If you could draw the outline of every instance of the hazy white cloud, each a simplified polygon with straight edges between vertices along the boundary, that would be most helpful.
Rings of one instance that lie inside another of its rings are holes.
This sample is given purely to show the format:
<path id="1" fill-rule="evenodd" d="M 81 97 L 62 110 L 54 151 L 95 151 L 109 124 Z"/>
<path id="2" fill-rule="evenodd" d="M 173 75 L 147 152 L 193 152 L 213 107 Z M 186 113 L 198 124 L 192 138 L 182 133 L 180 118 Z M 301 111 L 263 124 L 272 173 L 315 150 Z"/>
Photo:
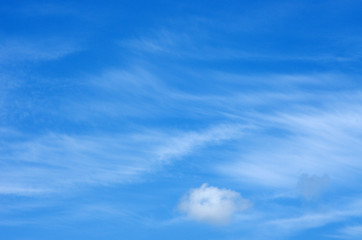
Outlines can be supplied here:
<path id="1" fill-rule="evenodd" d="M 188 217 L 194 220 L 214 224 L 225 224 L 230 222 L 234 214 L 238 212 L 246 209 L 250 207 L 251 203 L 247 200 L 241 197 L 240 193 L 227 189 L 221 189 L 216 187 L 208 186 L 208 184 L 203 184 L 200 188 L 192 189 L 189 192 L 186 196 L 184 196 L 179 205 L 179 208 L 182 212 L 186 213 Z"/>
<path id="2" fill-rule="evenodd" d="M 306 213 L 302 215 L 294 217 L 288 218 L 277 219 L 267 222 L 276 228 L 277 226 L 280 230 L 287 231 L 298 231 L 306 229 L 315 228 L 327 225 L 331 223 L 338 222 L 342 221 L 351 217 L 358 217 L 362 216 L 362 202 L 358 196 L 354 199 L 343 203 L 340 203 L 336 206 L 329 206 L 325 205 L 323 210 Z M 356 227 L 356 231 L 358 230 Z"/>
<path id="3" fill-rule="evenodd" d="M 165 30 L 155 31 L 151 36 L 147 38 L 145 37 L 141 37 L 137 39 L 133 39 L 120 43 L 122 45 L 133 48 L 133 49 L 153 53 L 174 53 L 184 42 L 184 44 L 190 41 L 190 36 L 181 33 L 177 34 L 173 32 Z"/>
<path id="4" fill-rule="evenodd" d="M 324 191 L 327 186 L 329 182 L 329 178 L 327 175 L 321 176 L 303 174 L 300 178 L 298 184 L 298 189 L 301 196 L 308 200 L 309 200 L 313 199 L 317 197 Z"/>
<path id="5" fill-rule="evenodd" d="M 5 39 L 0 42 L 0 63 L 9 63 L 21 61 L 42 61 L 53 60 L 61 58 L 65 56 L 73 53 L 79 51 L 79 47 L 75 43 L 65 39 L 33 39 L 12 38 L 14 39 Z"/>
<path id="6" fill-rule="evenodd" d="M 285 109 L 276 113 L 260 114 L 254 116 L 253 120 L 260 129 L 274 131 L 273 135 L 260 134 L 256 131 L 252 132 L 253 138 L 253 143 L 244 142 L 250 144 L 249 148 L 235 156 L 235 160 L 228 164 L 223 163 L 216 167 L 217 171 L 242 182 L 275 189 L 291 190 L 298 186 L 301 194 L 307 198 L 318 195 L 317 193 L 323 190 L 328 182 L 327 178 L 320 176 L 328 175 L 335 186 L 353 182 L 357 187 L 360 176 L 357 169 L 362 167 L 360 159 L 361 151 L 361 142 L 360 135 L 362 131 L 361 124 L 362 114 L 360 102 L 360 94 L 358 93 L 343 94 L 336 96 L 321 96 L 320 103 L 321 107 L 307 107 L 302 103 Z M 301 173 L 312 174 L 319 177 L 310 176 L 299 179 Z M 345 100 L 342 104 L 339 99 Z"/>
<path id="7" fill-rule="evenodd" d="M 320 62 L 336 62 L 353 61 L 358 60 L 358 56 L 348 55 L 350 56 L 344 56 L 328 53 L 321 52 L 314 54 L 299 53 L 299 54 L 271 53 L 265 49 L 251 50 L 246 50 L 242 48 L 235 48 L 235 46 L 228 46 L 227 44 L 222 47 L 209 42 L 211 35 L 203 33 L 204 29 L 211 26 L 206 23 L 212 23 L 213 28 L 220 24 L 225 32 L 225 25 L 232 26 L 235 22 L 239 22 L 238 27 L 240 27 L 240 19 L 233 19 L 231 24 L 219 23 L 214 19 L 203 19 L 201 22 L 200 19 L 192 19 L 193 29 L 189 25 L 185 26 L 185 19 L 181 19 L 183 23 L 178 26 L 178 32 L 173 28 L 166 27 L 155 29 L 147 34 L 141 34 L 140 36 L 121 41 L 120 45 L 136 52 L 155 54 L 163 54 L 175 58 L 187 58 L 207 61 L 218 60 L 241 59 L 271 61 L 285 61 Z M 248 19 L 247 27 L 250 27 L 250 19 Z M 205 44 L 200 45 L 201 41 Z M 241 30 L 239 28 L 237 32 Z"/>
<path id="8" fill-rule="evenodd" d="M 32 195 L 45 194 L 51 192 L 51 190 L 48 190 L 44 188 L 40 188 L 38 189 L 27 186 L 25 186 L 19 185 L 21 186 L 13 185 L 7 185 L 5 186 L 0 186 L 0 194 L 5 195 L 15 195 L 28 196 Z"/>
<path id="9" fill-rule="evenodd" d="M 356 238 L 360 239 L 362 236 L 362 225 L 355 225 L 353 226 L 349 226 L 342 229 L 340 231 L 342 235 L 341 237 L 344 238 Z"/>
<path id="10" fill-rule="evenodd" d="M 169 139 L 168 143 L 157 149 L 157 154 L 161 160 L 165 160 L 173 158 L 182 156 L 192 151 L 197 147 L 201 147 L 206 144 L 216 143 L 233 139 L 240 137 L 242 133 L 242 125 L 226 125 L 219 125 L 215 127 L 210 128 L 205 131 L 201 132 L 192 132 L 180 135 L 176 137 Z"/>
<path id="11" fill-rule="evenodd" d="M 24 136 L 16 141 L 10 141 L 0 148 L 0 160 L 8 160 L 0 163 L 0 167 L 4 170 L 0 174 L 0 194 L 27 195 L 40 194 L 68 189 L 77 184 L 102 185 L 117 183 L 123 183 L 138 180 L 145 174 L 158 170 L 166 164 L 170 164 L 174 160 L 185 156 L 209 144 L 218 143 L 234 138 L 240 134 L 240 126 L 228 125 L 218 125 L 202 130 L 189 132 L 161 131 L 153 130 L 137 133 L 106 135 L 77 135 L 51 134 L 33 139 L 28 139 Z M 9 139 L 13 136 L 10 132 Z"/>

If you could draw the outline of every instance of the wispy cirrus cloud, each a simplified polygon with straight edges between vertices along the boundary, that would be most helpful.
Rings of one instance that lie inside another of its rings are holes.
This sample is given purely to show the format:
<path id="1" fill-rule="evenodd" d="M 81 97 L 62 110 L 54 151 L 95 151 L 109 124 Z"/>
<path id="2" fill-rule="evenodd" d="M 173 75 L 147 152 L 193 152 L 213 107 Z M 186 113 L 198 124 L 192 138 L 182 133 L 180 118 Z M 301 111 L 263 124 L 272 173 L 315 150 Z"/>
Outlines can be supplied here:
<path id="1" fill-rule="evenodd" d="M 357 239 L 361 237 L 362 235 L 362 226 L 360 225 L 351 225 L 353 226 L 348 226 L 340 230 L 340 235 L 336 235 L 337 238 L 348 239 Z"/>
<path id="2" fill-rule="evenodd" d="M 30 62 L 44 61 L 55 60 L 64 57 L 80 50 L 80 46 L 68 40 L 64 39 L 56 39 L 48 38 L 37 39 L 23 38 L 17 37 L 19 38 L 9 38 L 1 40 L 0 49 L 0 62 L 3 64 L 9 64 L 17 62 L 32 61 Z"/>
<path id="3" fill-rule="evenodd" d="M 306 229 L 315 228 L 327 225 L 331 223 L 338 222 L 345 220 L 352 217 L 362 217 L 361 204 L 362 204 L 360 199 L 354 199 L 346 202 L 342 205 L 332 206 L 328 206 L 327 210 L 322 211 L 303 214 L 300 216 L 288 218 L 280 219 L 275 219 L 268 222 L 271 225 L 277 227 L 281 230 L 289 232 L 301 231 Z"/>
<path id="4" fill-rule="evenodd" d="M 275 51 L 276 46 L 269 48 L 265 48 L 264 44 L 260 44 L 265 41 L 257 36 L 261 33 L 269 35 L 271 30 L 266 27 L 272 20 L 277 22 L 283 19 L 293 18 L 292 12 L 297 11 L 297 7 L 286 4 L 280 4 L 285 8 L 290 10 L 281 11 L 281 9 L 274 6 L 267 7 L 260 12 L 247 13 L 243 16 L 219 19 L 215 16 L 204 18 L 191 17 L 187 19 L 169 21 L 162 27 L 153 29 L 136 37 L 125 39 L 118 42 L 120 46 L 143 56 L 148 55 L 148 57 L 160 56 L 164 56 L 175 59 L 184 59 L 205 61 L 209 62 L 216 61 L 225 61 L 236 60 L 262 62 L 307 62 L 315 64 L 328 64 L 350 62 L 355 62 L 361 59 L 359 47 L 356 43 L 359 37 L 351 38 L 355 40 L 343 44 L 343 46 L 353 43 L 356 52 L 343 53 L 337 54 L 334 52 L 326 50 L 317 50 L 312 53 L 308 53 L 296 50 L 291 52 Z M 256 15 L 259 14 L 265 14 L 269 15 L 268 11 L 280 13 L 269 17 L 269 21 L 258 21 Z M 253 32 L 255 35 L 255 46 L 251 47 L 247 47 L 248 43 L 247 34 Z M 222 45 L 218 44 L 229 37 L 239 39 L 240 43 L 237 48 L 236 46 L 225 41 Z M 337 47 L 342 48 L 342 45 L 335 45 L 330 36 L 325 36 L 324 43 L 331 47 Z M 304 36 L 313 39 L 313 36 L 306 36 L 304 32 Z"/>
<path id="5" fill-rule="evenodd" d="M 268 139 L 272 144 L 265 146 L 253 146 L 254 150 L 242 154 L 239 160 L 228 166 L 219 166 L 225 174 L 234 176 L 242 181 L 247 181 L 259 185 L 273 187 L 292 187 L 296 185 L 298 177 L 302 174 L 317 174 L 321 176 L 328 174 L 332 182 L 341 184 L 359 176 L 356 170 L 362 168 L 359 158 L 361 152 L 359 146 L 361 142 L 359 135 L 362 130 L 359 124 L 361 117 L 361 107 L 359 103 L 360 94 L 349 95 L 347 102 L 336 105 L 331 98 L 327 97 L 328 102 L 323 103 L 324 107 L 318 108 L 301 103 L 277 113 L 257 114 L 254 120 L 261 129 L 273 129 L 280 132 L 280 137 L 275 136 Z"/>
<path id="6" fill-rule="evenodd" d="M 156 130 L 139 133 L 103 135 L 78 135 L 50 134 L 35 138 L 27 138 L 11 141 L 1 148 L 2 156 L 2 169 L 4 169 L 0 175 L 1 184 L 0 189 L 0 194 L 10 194 L 29 195 L 60 191 L 80 184 L 91 185 L 105 185 L 117 183 L 124 183 L 139 180 L 142 175 L 156 171 L 174 160 L 182 157 L 210 144 L 220 144 L 224 141 L 235 138 L 240 137 L 241 131 L 239 126 L 227 125 L 221 125 L 199 132 L 182 132 L 172 131 L 168 133 Z"/>

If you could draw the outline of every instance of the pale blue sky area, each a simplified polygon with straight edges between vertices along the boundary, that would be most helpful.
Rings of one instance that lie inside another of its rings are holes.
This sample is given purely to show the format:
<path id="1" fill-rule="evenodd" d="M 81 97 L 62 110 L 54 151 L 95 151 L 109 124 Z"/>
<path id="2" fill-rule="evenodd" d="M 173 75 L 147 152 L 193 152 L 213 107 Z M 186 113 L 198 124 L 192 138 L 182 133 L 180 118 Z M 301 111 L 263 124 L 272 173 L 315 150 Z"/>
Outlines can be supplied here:
<path id="1" fill-rule="evenodd" d="M 202 240 L 286 240 L 362 239 L 362 2 L 350 0 L 309 1 L 20 1 L 0 1 L 0 239 L 9 240 L 81 239 Z"/>

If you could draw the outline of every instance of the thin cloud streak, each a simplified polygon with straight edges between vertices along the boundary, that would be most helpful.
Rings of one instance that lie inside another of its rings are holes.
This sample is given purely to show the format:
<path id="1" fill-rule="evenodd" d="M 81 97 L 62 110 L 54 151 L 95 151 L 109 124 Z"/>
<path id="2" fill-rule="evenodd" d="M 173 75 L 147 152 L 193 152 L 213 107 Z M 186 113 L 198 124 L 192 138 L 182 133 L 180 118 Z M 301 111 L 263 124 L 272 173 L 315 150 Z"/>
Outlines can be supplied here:
<path id="1" fill-rule="evenodd" d="M 272 128 L 277 129 L 283 133 L 281 137 L 274 137 L 269 139 L 273 145 L 255 149 L 241 155 L 241 159 L 236 161 L 228 166 L 220 166 L 219 169 L 226 174 L 230 176 L 234 176 L 242 181 L 246 181 L 261 185 L 273 187 L 291 187 L 295 185 L 296 177 L 304 173 L 309 174 L 309 173 L 321 175 L 327 174 L 331 177 L 332 181 L 341 184 L 358 178 L 357 170 L 362 168 L 359 158 L 361 151 L 359 147 L 362 143 L 359 136 L 362 131 L 359 123 L 362 118 L 361 106 L 359 105 L 358 94 L 355 99 L 351 99 L 347 102 L 331 109 L 327 106 L 321 109 L 315 109 L 311 108 L 308 110 L 301 108 L 297 111 L 293 109 L 279 113 L 271 113 L 267 115 L 258 114 L 254 120 L 259 128 Z M 259 138 L 258 134 L 254 137 Z"/>
<path id="2" fill-rule="evenodd" d="M 328 211 L 305 214 L 304 215 L 292 218 L 278 219 L 269 221 L 267 224 L 269 224 L 279 228 L 280 230 L 289 231 L 299 231 L 307 229 L 320 227 L 334 222 L 338 222 L 346 219 L 352 217 L 361 217 L 362 213 L 361 209 L 362 203 L 360 199 L 356 199 L 358 200 L 353 200 L 344 204 L 346 205 L 342 207 L 331 208 L 330 205 Z"/>
<path id="3" fill-rule="evenodd" d="M 45 39 L 47 38 L 39 40 L 39 39 L 30 40 L 32 39 L 5 39 L 1 41 L 0 48 L 0 63 L 5 64 L 12 64 L 22 62 L 30 61 L 34 62 L 41 61 L 47 61 L 56 60 L 79 51 L 82 49 L 76 44 L 68 40 L 66 41 L 62 39 Z"/>
<path id="4" fill-rule="evenodd" d="M 149 131 L 145 133 L 122 135 L 94 136 L 72 136 L 60 134 L 46 135 L 40 138 L 13 142 L 2 148 L 2 166 L 4 170 L 0 175 L 1 183 L 0 194 L 16 194 L 23 195 L 40 194 L 70 188 L 79 184 L 96 185 L 105 185 L 117 183 L 125 183 L 139 180 L 142 175 L 153 172 L 167 164 L 186 155 L 190 154 L 194 151 L 211 144 L 221 144 L 227 140 L 240 137 L 240 127 L 231 125 L 222 125 L 198 132 L 175 132 L 174 134 L 154 131 Z"/>

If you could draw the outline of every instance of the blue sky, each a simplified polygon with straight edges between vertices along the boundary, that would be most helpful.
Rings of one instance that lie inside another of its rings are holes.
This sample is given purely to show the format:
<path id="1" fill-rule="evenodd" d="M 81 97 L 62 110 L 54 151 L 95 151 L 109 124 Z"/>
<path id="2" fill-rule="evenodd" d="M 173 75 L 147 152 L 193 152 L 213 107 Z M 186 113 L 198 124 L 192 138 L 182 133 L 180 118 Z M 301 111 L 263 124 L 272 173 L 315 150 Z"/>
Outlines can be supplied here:
<path id="1" fill-rule="evenodd" d="M 192 239 L 220 240 L 313 239 L 362 239 L 362 43 L 362 2 L 353 0 L 335 1 L 44 1 L 0 1 L 0 238 L 13 240 L 48 239 Z"/>

